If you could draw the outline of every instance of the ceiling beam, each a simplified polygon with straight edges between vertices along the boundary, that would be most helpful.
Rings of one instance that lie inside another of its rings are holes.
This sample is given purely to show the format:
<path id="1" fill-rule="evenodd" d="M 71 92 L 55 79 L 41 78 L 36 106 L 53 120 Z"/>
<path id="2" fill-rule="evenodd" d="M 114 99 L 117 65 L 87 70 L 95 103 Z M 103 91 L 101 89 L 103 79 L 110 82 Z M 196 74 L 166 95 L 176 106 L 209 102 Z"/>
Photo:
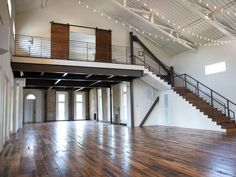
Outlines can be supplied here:
<path id="1" fill-rule="evenodd" d="M 151 38 L 147 35 L 144 35 L 141 31 L 137 30 L 139 31 L 135 30 L 134 31 L 134 32 L 139 34 L 145 38 L 149 40 L 158 46 L 162 46 L 160 44 Z M 116 18 L 120 20 L 118 21 L 120 21 L 127 25 L 131 25 L 128 23 L 123 19 L 119 17 Z"/>
<path id="2" fill-rule="evenodd" d="M 47 4 L 47 0 L 41 0 L 41 8 L 45 8 Z"/>
<path id="3" fill-rule="evenodd" d="M 130 8 L 121 4 L 115 0 L 112 0 L 113 3 L 122 8 L 134 16 L 148 24 L 153 28 L 156 30 L 157 30 L 170 38 L 176 41 L 181 45 L 185 47 L 194 51 L 196 51 L 198 50 L 192 47 L 193 46 L 188 45 L 189 41 L 188 42 L 187 40 L 185 44 L 185 40 L 178 37 L 176 37 L 170 33 L 157 26 L 155 23 L 150 22 L 150 21 L 143 18 L 143 17 L 129 9 Z M 181 43 L 179 42 L 177 41 L 181 41 Z"/>
<path id="4" fill-rule="evenodd" d="M 43 64 L 25 63 L 21 63 L 13 62 L 11 63 L 13 71 L 35 72 L 39 72 L 58 73 L 62 73 L 81 74 L 110 75 L 124 76 L 137 77 L 142 77 L 143 75 L 143 70 L 126 69 L 108 68 L 99 68 L 89 67 L 77 66 L 57 65 Z"/>
<path id="5" fill-rule="evenodd" d="M 152 12 L 146 10 L 134 8 L 128 7 L 128 9 L 135 12 L 149 14 L 150 16 Z"/>
<path id="6" fill-rule="evenodd" d="M 235 39 L 235 35 L 233 34 L 222 26 L 223 25 L 219 25 L 220 22 L 217 22 L 216 19 L 212 18 L 209 14 L 205 14 L 199 10 L 199 9 L 195 7 L 198 6 L 199 6 L 200 9 L 200 6 L 196 4 L 194 4 L 188 0 L 180 0 L 184 6 L 188 8 L 191 12 L 205 20 L 208 24 L 217 29 L 227 36 L 231 39 Z"/>
<path id="7" fill-rule="evenodd" d="M 59 79 L 62 81 L 64 80 L 67 81 L 91 81 L 95 82 L 96 81 L 101 80 L 104 82 L 110 82 L 129 81 L 136 78 L 137 77 L 133 77 L 125 76 L 127 77 L 121 76 L 117 76 L 113 75 L 109 76 L 105 75 L 94 75 L 89 78 L 85 78 L 84 75 L 74 74 L 68 74 L 67 76 L 63 77 L 61 77 L 61 74 L 55 73 L 45 73 L 45 75 L 43 76 L 40 75 L 36 72 L 25 72 L 24 76 L 21 76 L 19 71 L 14 71 L 14 77 L 17 78 L 35 79 L 42 80 L 53 80 L 55 81 Z"/>
<path id="8" fill-rule="evenodd" d="M 30 79 L 26 79 L 26 86 L 45 87 L 78 87 L 108 87 L 115 84 L 119 83 L 121 82 L 101 82 L 103 81 L 98 82 L 98 81 L 94 83 L 95 82 L 87 81 L 61 81 L 55 85 L 55 81 L 53 80 L 46 80 Z"/>

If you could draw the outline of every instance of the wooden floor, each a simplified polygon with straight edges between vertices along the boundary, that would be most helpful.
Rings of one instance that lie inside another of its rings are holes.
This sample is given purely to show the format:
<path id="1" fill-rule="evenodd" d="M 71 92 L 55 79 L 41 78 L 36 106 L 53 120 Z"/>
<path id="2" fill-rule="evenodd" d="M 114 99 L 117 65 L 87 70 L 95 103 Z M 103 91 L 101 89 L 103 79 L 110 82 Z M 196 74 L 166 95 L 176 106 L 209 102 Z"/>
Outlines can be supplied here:
<path id="1" fill-rule="evenodd" d="M 174 128 L 158 126 L 130 129 L 126 127 L 117 125 L 112 125 L 104 123 L 99 123 L 91 121 L 66 122 L 48 123 L 30 125 L 26 125 L 23 130 L 16 135 L 12 137 L 11 141 L 5 146 L 0 158 L 0 177 L 18 177 L 41 176 L 49 177 L 60 176 L 90 177 L 99 176 L 115 176 L 119 177 L 132 176 L 145 177 L 152 176 L 157 177 L 161 176 L 174 177 L 196 176 L 203 177 L 223 177 L 236 176 L 236 136 L 227 136 L 223 133 L 188 129 Z"/>

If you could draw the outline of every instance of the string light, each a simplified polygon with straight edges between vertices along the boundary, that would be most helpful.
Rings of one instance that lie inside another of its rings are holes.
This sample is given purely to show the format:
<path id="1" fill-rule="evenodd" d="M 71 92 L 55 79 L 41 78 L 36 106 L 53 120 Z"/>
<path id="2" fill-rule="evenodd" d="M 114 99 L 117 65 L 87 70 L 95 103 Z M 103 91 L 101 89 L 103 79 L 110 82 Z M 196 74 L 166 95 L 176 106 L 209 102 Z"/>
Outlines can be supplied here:
<path id="1" fill-rule="evenodd" d="M 225 15 L 229 15 L 234 14 L 236 17 L 236 13 L 231 13 L 230 10 L 226 11 L 226 8 L 230 8 L 232 6 L 228 6 L 224 8 L 221 8 L 220 11 L 222 13 L 226 12 Z M 204 3 L 200 0 L 199 0 L 199 4 L 202 4 L 200 5 L 205 4 L 206 7 L 211 7 L 215 10 L 217 10 L 218 9 L 216 5 L 212 4 L 214 5 L 210 5 L 208 2 Z"/>
<path id="2" fill-rule="evenodd" d="M 175 43 L 176 42 L 183 44 L 188 44 L 185 42 L 180 40 L 172 39 L 169 38 L 165 36 L 162 36 L 141 30 L 137 28 L 126 22 L 125 23 L 117 19 L 118 18 L 113 19 L 112 17 L 108 16 L 104 13 L 103 12 L 99 12 L 99 10 L 95 9 L 90 7 L 86 4 L 84 2 L 78 1 L 79 6 L 80 5 L 84 4 L 87 9 L 91 9 L 95 14 L 99 14 L 103 17 L 104 16 L 108 18 L 110 20 L 114 20 L 114 21 L 117 25 L 119 22 L 123 26 L 131 30 L 134 29 L 135 31 L 140 33 L 144 35 L 148 35 L 149 37 L 154 36 L 156 37 L 154 38 L 158 38 L 162 40 L 166 40 L 167 42 L 171 41 Z M 199 43 L 197 42 L 193 44 L 189 43 L 191 45 L 195 47 L 202 46 L 202 45 L 217 46 L 228 44 L 230 44 L 230 41 L 223 41 L 215 40 L 200 36 L 201 35 L 196 35 L 196 34 L 188 30 L 187 31 L 187 33 L 192 35 L 195 36 L 200 39 L 204 39 L 206 41 L 210 41 L 213 43 L 207 43 L 209 44 L 203 43 Z M 170 34 L 169 35 L 169 36 L 174 38 L 174 36 Z M 181 31 L 185 32 L 186 30 L 184 29 Z M 176 25 L 175 22 L 174 25 Z M 180 27 L 179 25 L 178 28 Z M 140 0 L 136 0 L 138 1 Z M 154 9 L 153 11 L 155 11 Z"/>
<path id="3" fill-rule="evenodd" d="M 172 22 L 170 21 L 172 20 L 167 19 L 164 15 L 160 15 L 160 13 L 158 12 L 159 11 L 153 8 L 151 8 L 151 11 L 156 11 L 156 15 L 159 16 L 161 16 L 162 21 L 163 20 L 167 20 L 165 21 L 169 24 L 172 24 L 174 27 L 179 26 L 177 27 L 179 31 L 180 32 L 181 32 L 185 33 L 189 31 L 189 34 L 193 33 L 189 30 L 186 31 L 183 27 L 183 29 L 181 29 L 180 25 L 176 25 L 176 23 Z M 210 38 L 195 34 L 191 36 L 196 37 L 202 40 L 207 41 L 212 41 L 215 39 L 210 39 Z M 144 7 L 149 7 L 148 2 L 147 4 L 146 0 L 145 1 L 143 4 L 146 6 Z M 208 7 L 210 6 L 209 3 L 206 3 L 207 8 Z M 206 17 L 205 15 L 206 19 L 210 19 L 209 18 L 208 14 Z M 197 1 L 200 3 L 202 3 L 202 0 Z M 216 8 L 218 7 L 214 6 L 215 9 L 218 9 Z M 228 13 L 229 14 L 230 14 L 229 10 Z M 235 15 L 236 17 L 236 13 L 234 13 Z M 136 1 L 140 2 L 139 0 Z M 226 41 L 221 41 L 224 42 Z"/>

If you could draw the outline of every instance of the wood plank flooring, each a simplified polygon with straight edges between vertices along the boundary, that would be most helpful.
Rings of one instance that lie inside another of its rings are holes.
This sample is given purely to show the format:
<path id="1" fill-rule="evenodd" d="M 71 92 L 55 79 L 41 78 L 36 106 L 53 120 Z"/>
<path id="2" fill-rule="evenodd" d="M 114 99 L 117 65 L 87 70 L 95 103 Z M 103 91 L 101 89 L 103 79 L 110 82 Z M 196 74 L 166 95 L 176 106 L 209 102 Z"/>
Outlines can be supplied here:
<path id="1" fill-rule="evenodd" d="M 150 176 L 157 177 L 167 176 L 182 177 L 190 176 L 209 177 L 231 177 L 236 176 L 236 136 L 232 135 L 231 136 L 218 132 L 156 126 L 131 129 L 124 126 L 106 124 L 89 121 L 79 121 L 75 122 L 56 122 L 31 125 L 25 125 L 23 130 L 11 137 L 11 139 L 5 146 L 0 156 L 0 177 L 35 177 L 39 176 L 48 177 L 71 177 L 103 177 L 107 176 L 116 177 L 124 177 L 128 176 L 141 177 L 146 177 Z"/>

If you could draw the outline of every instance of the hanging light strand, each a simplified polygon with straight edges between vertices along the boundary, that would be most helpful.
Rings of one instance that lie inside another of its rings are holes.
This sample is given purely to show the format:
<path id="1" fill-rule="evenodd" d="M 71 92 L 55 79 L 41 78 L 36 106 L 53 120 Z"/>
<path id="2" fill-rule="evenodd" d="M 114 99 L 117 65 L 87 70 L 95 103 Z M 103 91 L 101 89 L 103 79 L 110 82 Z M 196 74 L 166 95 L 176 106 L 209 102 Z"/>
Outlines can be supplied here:
<path id="1" fill-rule="evenodd" d="M 146 8 L 157 16 L 161 18 L 166 23 L 171 24 L 175 29 L 175 30 L 185 34 L 190 35 L 199 39 L 203 41 L 210 42 L 224 43 L 228 43 L 230 42 L 229 40 L 227 41 L 224 40 L 224 41 L 219 40 L 211 39 L 205 36 L 200 35 L 195 33 L 190 30 L 186 30 L 185 28 L 181 29 L 181 26 L 177 24 L 175 23 L 177 22 L 173 22 L 169 19 L 164 16 L 165 15 L 160 14 L 160 12 L 152 7 L 148 5 L 147 1 L 145 0 L 146 1 L 139 0 L 135 0 L 145 6 Z M 203 1 L 199 0 L 199 3 L 203 3 L 201 2 Z M 228 11 L 227 14 L 229 14 Z M 235 15 L 236 17 L 236 12 Z M 209 7 L 209 4 L 208 5 Z"/>
<path id="2" fill-rule="evenodd" d="M 210 43 L 201 43 L 197 42 L 192 44 L 193 43 L 188 43 L 180 39 L 175 39 L 175 37 L 170 34 L 169 35 L 169 36 L 157 34 L 153 34 L 153 33 L 142 30 L 132 25 L 117 18 L 114 18 L 110 16 L 106 15 L 106 13 L 100 11 L 100 10 L 93 8 L 81 1 L 78 1 L 78 5 L 82 5 L 92 12 L 95 14 L 105 18 L 110 21 L 114 22 L 115 24 L 119 24 L 121 25 L 130 31 L 133 30 L 131 31 L 137 32 L 150 38 L 151 37 L 155 38 L 160 40 L 169 42 L 170 41 L 175 42 L 173 43 L 177 42 L 181 44 L 188 44 L 194 46 L 192 47 L 205 46 L 218 46 L 232 43 L 229 41 L 223 41 L 215 40 L 211 40 L 207 38 L 203 38 L 202 36 L 196 35 L 199 39 L 203 39 L 202 38 L 206 41 L 212 42 Z M 191 34 L 193 35 L 188 29 L 187 33 Z M 140 0 L 136 0 L 138 1 Z"/>

